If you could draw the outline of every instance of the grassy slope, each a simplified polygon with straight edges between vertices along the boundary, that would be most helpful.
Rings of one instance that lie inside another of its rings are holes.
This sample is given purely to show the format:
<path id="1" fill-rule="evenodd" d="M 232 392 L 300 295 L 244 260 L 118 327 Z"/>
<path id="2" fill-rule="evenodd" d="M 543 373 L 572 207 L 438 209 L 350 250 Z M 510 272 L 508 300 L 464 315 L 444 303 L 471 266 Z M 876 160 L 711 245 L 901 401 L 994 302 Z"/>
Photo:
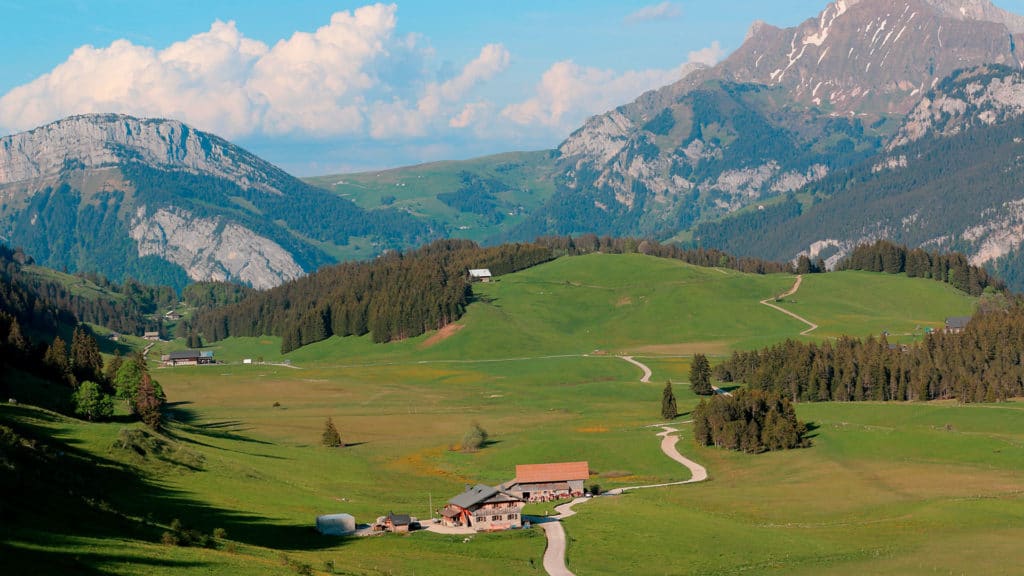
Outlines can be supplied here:
<path id="1" fill-rule="evenodd" d="M 803 325 L 756 303 L 792 284 L 792 277 L 748 277 L 637 256 L 596 256 L 561 260 L 479 287 L 484 300 L 471 306 L 459 332 L 427 349 L 423 339 L 377 347 L 362 339 L 332 339 L 288 355 L 298 367 L 239 365 L 154 370 L 175 405 L 172 432 L 206 460 L 200 471 L 177 470 L 108 450 L 121 424 L 88 425 L 69 420 L 41 423 L 89 452 L 134 463 L 153 474 L 142 489 L 118 496 L 116 506 L 164 523 L 178 516 L 208 531 L 221 526 L 240 544 L 237 553 L 168 549 L 139 537 L 128 539 L 124 554 L 108 539 L 67 538 L 48 544 L 66 554 L 93 554 L 116 572 L 140 573 L 131 556 L 168 559 L 155 573 L 194 566 L 196 572 L 233 574 L 278 570 L 278 549 L 319 569 L 327 559 L 354 574 L 442 574 L 461 568 L 492 574 L 538 574 L 544 539 L 535 531 L 460 539 L 427 534 L 343 542 L 319 538 L 308 530 L 316 513 L 347 511 L 363 522 L 392 510 L 426 516 L 429 495 L 437 506 L 467 483 L 509 480 L 515 463 L 587 458 L 603 487 L 685 479 L 687 471 L 662 456 L 652 430 L 664 381 L 672 377 L 684 413 L 697 401 L 685 388 L 688 359 L 674 356 L 708 339 L 724 350 L 797 334 Z M 999 572 L 1021 563 L 1022 472 L 1020 406 L 823 404 L 799 406 L 799 415 L 819 426 L 814 449 L 755 456 L 692 448 L 685 427 L 680 449 L 708 467 L 712 482 L 592 501 L 565 524 L 570 537 L 570 565 L 579 574 L 670 573 L 865 573 Z M 869 334 L 906 321 L 951 315 L 941 284 L 865 273 L 807 279 L 796 300 L 817 323 Z M 276 358 L 277 338 L 231 340 L 217 345 L 220 359 Z M 610 355 L 509 361 L 502 358 L 590 353 L 595 349 L 642 352 L 655 374 L 651 384 L 640 384 L 638 369 Z M 474 419 L 490 431 L 496 443 L 473 455 L 450 451 Z M 325 417 L 332 416 L 351 446 L 341 451 L 317 446 Z M 853 302 L 836 310 L 807 306 L 848 283 Z M 16 534 L 20 549 L 46 536 L 34 531 Z"/>
<path id="2" fill-rule="evenodd" d="M 932 281 L 858 271 L 845 272 L 805 276 L 800 292 L 777 304 L 820 325 L 814 336 L 821 337 L 833 337 L 843 334 L 877 334 L 886 329 L 891 334 L 890 341 L 908 341 L 922 336 L 924 328 L 942 328 L 945 317 L 971 315 L 976 300 L 946 284 Z"/>
<path id="3" fill-rule="evenodd" d="M 459 212 L 436 199 L 439 193 L 456 191 L 460 185 L 459 174 L 464 171 L 499 180 L 507 185 L 507 190 L 496 195 L 508 207 L 522 206 L 527 213 L 538 208 L 553 194 L 554 186 L 550 179 L 551 162 L 548 150 L 536 152 L 515 152 L 461 161 L 438 162 L 394 169 L 361 173 L 323 176 L 305 179 L 310 183 L 341 195 L 368 209 L 381 208 L 381 199 L 387 196 L 396 197 L 393 206 L 447 224 L 453 236 L 481 240 L 512 227 L 521 220 L 523 216 L 510 216 L 498 225 L 487 224 L 477 215 Z"/>

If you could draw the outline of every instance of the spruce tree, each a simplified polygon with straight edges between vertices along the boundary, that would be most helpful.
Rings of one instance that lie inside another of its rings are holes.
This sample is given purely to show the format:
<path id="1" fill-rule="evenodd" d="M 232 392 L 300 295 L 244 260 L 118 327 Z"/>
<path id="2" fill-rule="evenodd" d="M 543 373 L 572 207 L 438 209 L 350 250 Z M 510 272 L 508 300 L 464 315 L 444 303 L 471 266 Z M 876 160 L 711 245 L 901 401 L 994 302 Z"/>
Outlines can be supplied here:
<path id="1" fill-rule="evenodd" d="M 322 444 L 329 447 L 340 447 L 343 445 L 341 437 L 331 417 L 327 418 L 322 436 Z"/>
<path id="2" fill-rule="evenodd" d="M 711 370 L 710 365 L 705 355 L 701 354 L 695 354 L 691 367 L 690 374 L 691 390 L 698 395 L 710 395 L 714 392 L 711 383 Z"/>
<path id="3" fill-rule="evenodd" d="M 27 352 L 29 348 L 29 343 L 23 334 L 19 323 L 16 318 L 12 318 L 7 340 L 7 343 L 15 350 L 19 353 L 23 354 Z"/>
<path id="4" fill-rule="evenodd" d="M 103 379 L 103 363 L 98 344 L 95 339 L 82 324 L 74 329 L 69 360 L 70 368 L 78 381 L 84 381 L 88 380 L 97 381 Z"/>
<path id="5" fill-rule="evenodd" d="M 51 344 L 44 353 L 43 362 L 50 370 L 55 377 L 62 379 L 74 386 L 75 382 L 74 378 L 71 372 L 66 343 L 60 336 L 56 336 Z"/>
<path id="6" fill-rule="evenodd" d="M 663 392 L 661 412 L 662 418 L 668 420 L 674 419 L 678 414 L 676 400 L 672 388 L 671 381 L 667 381 Z"/>

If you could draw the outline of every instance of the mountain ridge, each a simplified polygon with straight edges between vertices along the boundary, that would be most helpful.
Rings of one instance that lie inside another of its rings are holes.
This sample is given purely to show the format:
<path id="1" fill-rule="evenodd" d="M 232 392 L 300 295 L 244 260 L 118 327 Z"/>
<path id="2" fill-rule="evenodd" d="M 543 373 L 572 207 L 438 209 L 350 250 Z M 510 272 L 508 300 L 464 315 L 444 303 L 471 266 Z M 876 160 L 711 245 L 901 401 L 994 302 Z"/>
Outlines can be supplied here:
<path id="1" fill-rule="evenodd" d="M 387 249 L 412 246 L 439 235 L 431 223 L 395 210 L 367 213 L 353 203 L 298 180 L 272 164 L 216 136 L 195 129 L 176 120 L 138 118 L 113 114 L 76 115 L 0 141 L 0 238 L 35 255 L 40 262 L 58 268 L 99 272 L 119 282 L 129 276 L 146 282 L 170 284 L 180 288 L 189 281 L 216 280 L 239 281 L 258 288 L 270 288 L 337 259 L 341 251 L 367 247 L 365 258 Z"/>

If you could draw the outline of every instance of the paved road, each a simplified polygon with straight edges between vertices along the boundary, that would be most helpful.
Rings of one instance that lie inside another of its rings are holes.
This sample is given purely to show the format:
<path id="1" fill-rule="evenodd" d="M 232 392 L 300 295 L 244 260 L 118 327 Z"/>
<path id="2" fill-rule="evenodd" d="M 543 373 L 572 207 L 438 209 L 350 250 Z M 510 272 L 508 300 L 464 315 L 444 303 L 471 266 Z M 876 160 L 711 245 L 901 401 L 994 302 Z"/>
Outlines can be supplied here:
<path id="1" fill-rule="evenodd" d="M 775 304 L 772 301 L 790 296 L 796 293 L 802 284 L 803 276 L 799 274 L 792 288 L 788 291 L 776 297 L 763 300 L 759 302 L 764 305 L 779 311 L 803 323 L 807 324 L 809 328 L 801 332 L 800 335 L 807 335 L 818 328 L 818 325 L 798 315 Z"/>
<path id="2" fill-rule="evenodd" d="M 547 544 L 543 558 L 543 566 L 546 572 L 551 576 L 576 576 L 565 566 L 565 556 L 566 544 L 565 533 L 561 522 L 557 521 L 552 521 L 539 524 L 545 533 L 547 540 Z"/>

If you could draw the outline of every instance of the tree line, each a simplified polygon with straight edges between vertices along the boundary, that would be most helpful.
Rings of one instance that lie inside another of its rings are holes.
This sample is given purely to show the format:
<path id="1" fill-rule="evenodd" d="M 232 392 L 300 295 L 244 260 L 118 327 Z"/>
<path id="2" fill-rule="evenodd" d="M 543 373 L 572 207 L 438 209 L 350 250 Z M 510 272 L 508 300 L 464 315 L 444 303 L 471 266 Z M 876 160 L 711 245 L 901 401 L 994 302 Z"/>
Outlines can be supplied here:
<path id="1" fill-rule="evenodd" d="M 107 294 L 77 291 L 71 286 L 28 271 L 23 268 L 35 262 L 21 250 L 0 245 L 0 308 L 19 319 L 22 326 L 45 333 L 54 333 L 60 324 L 72 325 L 83 322 L 105 326 L 119 332 L 138 335 L 150 330 L 163 331 L 162 320 L 148 317 L 161 307 L 170 305 L 178 300 L 174 290 L 166 286 L 146 286 L 130 278 L 119 285 L 95 273 L 76 274 L 74 278 L 93 283 Z"/>
<path id="2" fill-rule="evenodd" d="M 233 336 L 281 335 L 283 353 L 330 337 L 371 334 L 375 342 L 382 343 L 414 337 L 460 319 L 473 294 L 468 269 L 489 268 L 495 277 L 528 268 L 562 256 L 595 253 L 636 253 L 675 259 L 701 266 L 725 267 L 752 273 L 794 272 L 792 264 L 734 257 L 716 250 L 686 250 L 644 239 L 600 237 L 587 234 L 579 237 L 541 237 L 534 242 L 482 247 L 468 240 L 440 240 L 408 253 L 390 252 L 372 261 L 347 263 L 324 267 L 311 274 L 266 291 L 232 291 L 227 284 L 207 283 L 185 290 L 185 299 L 202 307 L 192 320 L 188 333 L 196 332 L 210 342 Z"/>
<path id="3" fill-rule="evenodd" d="M 472 293 L 468 273 L 469 268 L 490 268 L 493 274 L 498 275 L 530 267 L 551 259 L 551 251 L 537 244 L 513 244 L 484 248 L 465 240 L 440 240 L 408 253 L 390 252 L 372 261 L 347 263 L 325 267 L 311 274 L 266 291 L 253 293 L 234 304 L 199 312 L 193 320 L 193 327 L 208 340 L 218 340 L 231 336 L 277 335 L 282 337 L 282 351 L 287 352 L 334 335 L 342 336 L 371 334 L 375 342 L 388 342 L 417 336 L 429 330 L 439 329 L 461 317 Z"/>
<path id="4" fill-rule="evenodd" d="M 956 288 L 973 296 L 979 296 L 988 288 L 1001 291 L 1005 289 L 1005 285 L 1001 280 L 990 275 L 985 268 L 971 265 L 964 255 L 956 252 L 942 253 L 917 248 L 913 249 L 885 240 L 879 240 L 874 243 L 858 245 L 850 254 L 839 263 L 836 270 L 861 270 L 893 274 L 904 273 L 909 277 L 929 278 L 952 285 Z"/>
<path id="5" fill-rule="evenodd" d="M 755 390 L 739 390 L 731 396 L 721 395 L 701 401 L 693 412 L 693 431 L 696 445 L 712 446 L 751 453 L 788 449 L 806 446 L 810 443 L 805 437 L 808 427 L 797 419 L 792 403 L 778 392 Z"/>
<path id="6" fill-rule="evenodd" d="M 80 324 L 74 328 L 70 345 L 58 334 L 49 343 L 32 341 L 25 333 L 16 316 L 0 309 L 0 395 L 14 398 L 19 391 L 28 392 L 37 404 L 65 414 L 74 414 L 91 421 L 104 420 L 113 416 L 115 399 L 123 402 L 129 414 L 135 415 L 155 430 L 161 425 L 165 395 L 159 383 L 151 378 L 145 359 L 138 352 L 126 358 L 116 354 L 104 362 L 96 337 L 86 325 Z M 35 386 L 35 390 L 26 390 L 24 386 Z"/>
<path id="7" fill-rule="evenodd" d="M 1024 394 L 1024 299 L 999 295 L 985 301 L 963 331 L 959 333 L 940 331 L 927 335 L 922 342 L 911 345 L 890 345 L 884 336 L 859 339 L 846 337 L 820 343 L 806 343 L 790 340 L 759 350 L 733 353 L 731 358 L 714 368 L 715 377 L 726 382 L 743 382 L 754 389 L 777 392 L 794 401 L 893 401 L 953 399 L 966 403 L 1002 401 Z"/>

